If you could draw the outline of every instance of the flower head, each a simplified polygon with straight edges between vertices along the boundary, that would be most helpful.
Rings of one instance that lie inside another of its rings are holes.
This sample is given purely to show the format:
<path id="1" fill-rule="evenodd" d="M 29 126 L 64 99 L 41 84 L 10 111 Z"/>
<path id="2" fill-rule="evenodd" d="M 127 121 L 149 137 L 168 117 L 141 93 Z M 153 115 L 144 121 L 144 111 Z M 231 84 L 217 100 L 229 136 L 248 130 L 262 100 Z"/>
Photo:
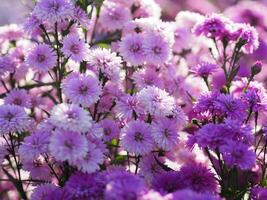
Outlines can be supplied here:
<path id="1" fill-rule="evenodd" d="M 216 71 L 218 68 L 218 66 L 217 65 L 212 63 L 206 62 L 202 61 L 204 62 L 199 63 L 196 67 L 192 69 L 192 72 L 197 76 L 204 78 L 206 78 Z"/>
<path id="2" fill-rule="evenodd" d="M 54 107 L 51 112 L 51 115 L 49 119 L 50 123 L 59 128 L 76 132 L 86 133 L 85 132 L 89 131 L 90 128 L 92 124 L 92 119 L 88 111 L 87 111 L 75 104 L 69 104 L 63 103 L 55 106 Z"/>
<path id="3" fill-rule="evenodd" d="M 75 162 L 79 159 L 83 159 L 86 155 L 88 150 L 88 143 L 86 137 L 76 132 L 60 130 L 56 130 L 52 135 L 50 139 L 49 147 L 50 153 L 51 151 L 52 156 L 54 156 L 57 161 L 70 161 L 68 162 L 73 163 Z"/>
<path id="4" fill-rule="evenodd" d="M 77 62 L 80 62 L 86 59 L 86 57 L 89 52 L 89 46 L 84 40 L 80 39 L 78 35 L 72 34 L 63 39 L 63 44 L 62 51 L 66 57 L 71 57 L 69 58 Z"/>
<path id="5" fill-rule="evenodd" d="M 52 49 L 49 45 L 43 44 L 39 44 L 32 48 L 26 57 L 26 62 L 29 66 L 34 68 L 38 70 L 38 71 L 45 72 L 49 71 L 49 69 L 53 68 L 56 64 L 56 56 Z"/>
<path id="6" fill-rule="evenodd" d="M 126 127 L 123 128 L 122 133 L 122 138 L 121 140 L 123 148 L 127 151 L 131 153 L 134 153 L 138 155 L 143 155 L 147 154 L 153 149 L 154 145 L 153 140 L 151 135 L 150 126 L 144 122 L 138 120 L 136 121 L 132 121 L 128 123 Z"/>
<path id="7" fill-rule="evenodd" d="M 78 73 L 71 73 L 71 74 L 67 76 L 65 80 L 63 80 L 62 84 L 63 94 L 65 94 L 68 99 L 73 103 L 82 105 L 84 107 L 89 107 L 99 99 L 101 92 L 102 94 L 102 89 L 98 80 L 95 76 L 82 74 Z"/>
<path id="8" fill-rule="evenodd" d="M 1 106 L 0 107 L 0 133 L 1 135 L 15 132 L 22 132 L 28 129 L 30 124 L 30 119 L 26 112 L 25 112 L 24 108 L 16 105 L 3 105 Z"/>
<path id="9" fill-rule="evenodd" d="M 7 94 L 7 95 L 4 100 L 5 102 L 5 104 L 11 104 L 20 106 L 28 108 L 31 106 L 30 98 L 26 90 L 20 89 L 22 90 L 15 89 L 11 91 Z"/>

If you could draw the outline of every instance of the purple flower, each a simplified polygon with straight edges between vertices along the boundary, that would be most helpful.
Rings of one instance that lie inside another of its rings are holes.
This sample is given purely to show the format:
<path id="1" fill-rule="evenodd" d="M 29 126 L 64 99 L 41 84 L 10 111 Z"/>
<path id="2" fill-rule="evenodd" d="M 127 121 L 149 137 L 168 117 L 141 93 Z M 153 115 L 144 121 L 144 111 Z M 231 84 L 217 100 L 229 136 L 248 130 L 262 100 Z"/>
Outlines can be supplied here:
<path id="1" fill-rule="evenodd" d="M 246 116 L 246 105 L 239 99 L 235 99 L 232 95 L 224 94 L 220 94 L 219 97 L 218 95 L 214 104 L 215 109 L 219 116 L 227 116 L 231 118 L 232 119 L 234 119 L 242 121 Z"/>
<path id="2" fill-rule="evenodd" d="M 73 103 L 82 105 L 84 107 L 89 107 L 96 102 L 99 98 L 102 92 L 102 89 L 98 80 L 95 76 L 91 75 L 87 75 L 78 73 L 71 73 L 71 74 L 67 76 L 65 80 L 63 80 L 62 84 L 62 88 L 63 92 L 69 100 Z"/>
<path id="3" fill-rule="evenodd" d="M 120 130 L 117 123 L 113 120 L 109 119 L 105 119 L 101 121 L 100 120 L 100 124 L 103 129 L 104 134 L 103 139 L 106 142 L 108 142 L 112 140 L 113 139 L 118 139 L 120 134 Z"/>
<path id="4" fill-rule="evenodd" d="M 33 12 L 42 23 L 48 23 L 52 25 L 57 22 L 59 22 L 66 19 L 72 19 L 73 15 L 74 7 L 70 0 L 41 0 L 39 1 L 38 1 L 33 11 Z"/>
<path id="5" fill-rule="evenodd" d="M 106 49 L 96 48 L 97 49 L 90 50 L 89 54 L 87 59 L 88 59 L 89 66 L 95 67 L 99 74 L 100 73 L 104 74 L 107 78 L 113 81 L 117 81 L 120 80 L 120 69 L 122 61 L 121 57 L 117 56 L 116 53 L 112 52 L 111 51 L 110 49 Z"/>
<path id="6" fill-rule="evenodd" d="M 16 68 L 16 66 L 14 62 L 14 61 L 11 56 L 7 55 L 3 56 L 1 56 L 0 59 L 0 76 L 2 76 L 6 74 L 8 72 L 14 72 Z"/>
<path id="7" fill-rule="evenodd" d="M 38 131 L 37 132 L 26 137 L 25 138 L 18 151 L 23 160 L 32 160 L 38 157 L 40 154 L 49 152 L 48 151 L 48 147 L 50 140 L 50 135 L 48 132 Z"/>
<path id="8" fill-rule="evenodd" d="M 42 72 L 46 72 L 53 68 L 56 64 L 56 59 L 57 59 L 55 54 L 50 46 L 45 44 L 39 44 L 32 48 L 26 57 L 26 62 L 29 66 L 34 68 Z"/>
<path id="9" fill-rule="evenodd" d="M 247 105 L 247 107 L 253 111 L 254 112 L 265 111 L 267 108 L 267 97 L 266 92 L 261 90 L 257 88 L 249 88 L 242 94 L 241 99 L 244 100 Z"/>
<path id="10" fill-rule="evenodd" d="M 203 20 L 199 22 L 194 26 L 193 31 L 196 35 L 203 35 L 207 37 L 214 38 L 222 39 L 230 35 L 231 34 L 231 30 L 232 22 L 227 18 L 226 18 L 219 14 L 210 14 L 212 15 L 208 16 Z"/>
<path id="11" fill-rule="evenodd" d="M 162 149 L 168 151 L 175 147 L 179 140 L 179 136 L 176 122 L 173 120 L 166 118 L 161 118 L 157 120 L 155 121 L 157 122 L 152 123 L 152 136 L 157 145 Z"/>
<path id="12" fill-rule="evenodd" d="M 216 71 L 218 68 L 219 67 L 215 64 L 203 61 L 204 62 L 199 63 L 196 67 L 192 69 L 192 72 L 197 76 L 204 78 L 206 78 Z"/>
<path id="13" fill-rule="evenodd" d="M 63 44 L 62 51 L 66 57 L 71 57 L 69 58 L 77 62 L 80 62 L 86 59 L 87 55 L 89 52 L 89 46 L 82 38 L 81 40 L 77 34 L 72 34 L 70 35 L 69 35 L 63 39 Z"/>
<path id="14" fill-rule="evenodd" d="M 51 193 L 58 188 L 56 185 L 50 184 L 43 184 L 41 185 L 40 185 L 34 189 L 32 194 L 31 196 L 31 200 L 40 200 L 45 199 L 46 196 Z"/>
<path id="15" fill-rule="evenodd" d="M 236 166 L 240 168 L 241 169 L 250 169 L 255 165 L 256 159 L 256 155 L 253 149 L 252 149 L 246 144 L 241 143 L 239 142 L 229 141 L 228 143 L 222 146 L 221 145 L 220 151 L 222 152 L 224 161 L 225 161 L 228 166 L 232 167 Z"/>
<path id="16" fill-rule="evenodd" d="M 115 109 L 117 114 L 119 118 L 123 118 L 127 120 L 129 120 L 133 118 L 135 114 L 136 117 L 139 113 L 143 112 L 142 111 L 142 107 L 141 109 L 140 104 L 135 95 L 131 96 L 130 95 L 126 95 L 124 96 L 118 100 Z"/>
<path id="17" fill-rule="evenodd" d="M 145 88 L 144 88 L 139 92 L 137 94 L 137 98 L 143 107 L 145 112 L 152 115 L 159 116 L 157 117 L 172 115 L 172 113 L 176 106 L 175 105 L 175 101 L 173 97 L 169 95 L 166 91 L 161 89 L 154 86 L 149 86 Z"/>
<path id="18" fill-rule="evenodd" d="M 41 32 L 40 26 L 41 22 L 37 17 L 35 14 L 31 13 L 29 17 L 28 17 L 23 25 L 23 29 L 24 29 L 26 33 L 32 36 L 35 36 L 40 34 Z"/>
<path id="19" fill-rule="evenodd" d="M 126 7 L 118 3 L 117 3 L 110 1 L 105 1 L 102 6 L 99 18 L 99 21 L 100 23 L 103 28 L 109 31 L 114 31 L 118 29 L 122 29 L 124 24 L 129 21 L 131 20 L 131 14 L 129 8 Z"/>
<path id="20" fill-rule="evenodd" d="M 197 192 L 203 193 L 207 192 L 216 193 L 218 185 L 217 180 L 216 182 L 215 176 L 208 168 L 201 164 L 197 163 L 191 163 L 183 166 L 181 168 L 179 172 L 181 176 L 181 182 L 183 183 L 184 187 L 189 188 Z"/>
<path id="21" fill-rule="evenodd" d="M 251 190 L 251 196 L 252 200 L 262 200 L 267 199 L 267 189 L 263 187 L 259 187 L 260 186 L 256 187 L 253 187 Z"/>
<path id="22" fill-rule="evenodd" d="M 88 29 L 91 24 L 91 20 L 89 18 L 87 13 L 79 7 L 75 7 L 74 14 L 74 18 L 83 28 Z"/>
<path id="23" fill-rule="evenodd" d="M 93 200 L 93 195 L 94 197 L 96 192 L 97 193 L 99 189 L 97 184 L 96 183 L 96 175 L 94 174 L 87 174 L 79 172 L 76 172 L 76 173 L 72 175 L 66 183 L 64 187 L 65 190 L 67 190 L 71 197 L 76 200 Z"/>
<path id="24" fill-rule="evenodd" d="M 141 196 L 146 190 L 145 184 L 144 183 L 142 179 L 132 174 L 124 172 L 118 172 L 116 173 L 111 175 L 111 178 L 108 178 L 108 180 L 105 191 L 105 199 L 114 200 L 134 200 Z"/>
<path id="25" fill-rule="evenodd" d="M 20 106 L 28 108 L 31 107 L 30 97 L 29 96 L 26 90 L 22 89 L 21 90 L 17 89 L 14 89 L 10 91 L 5 98 L 4 101 L 5 104 L 11 104 Z"/>
<path id="26" fill-rule="evenodd" d="M 77 132 L 84 133 L 90 130 L 90 128 L 92 125 L 92 119 L 88 111 L 82 108 L 75 104 L 69 104 L 64 103 L 54 106 L 54 107 L 51 111 L 51 115 L 49 119 L 50 123 L 55 126 L 62 129 Z"/>
<path id="27" fill-rule="evenodd" d="M 86 156 L 88 149 L 88 142 L 85 136 L 82 135 L 76 132 L 66 131 L 60 130 L 56 130 L 52 135 L 50 139 L 49 149 L 52 155 L 53 156 L 54 156 L 57 161 L 68 161 L 72 163 L 78 160 L 78 159 L 82 159 Z"/>
<path id="28" fill-rule="evenodd" d="M 73 200 L 73 199 L 70 194 L 69 194 L 67 190 L 63 189 L 58 187 L 58 188 L 50 192 L 45 196 L 44 196 L 43 200 Z"/>
<path id="29" fill-rule="evenodd" d="M 170 49 L 170 45 L 168 42 L 167 38 L 165 38 L 163 34 L 157 33 L 147 33 L 144 40 L 144 50 L 146 61 L 151 64 L 160 65 L 164 64 L 170 57 L 171 50 Z"/>
<path id="30" fill-rule="evenodd" d="M 209 193 L 199 193 L 189 189 L 185 189 L 183 190 L 179 190 L 173 193 L 167 195 L 165 198 L 169 200 L 221 200 L 221 198 Z"/>
<path id="31" fill-rule="evenodd" d="M 151 134 L 150 126 L 144 122 L 138 120 L 136 121 L 130 121 L 127 125 L 127 126 L 123 128 L 122 133 L 121 143 L 124 149 L 129 152 L 132 153 L 139 155 L 143 155 L 147 154 L 153 149 L 154 145 L 153 140 Z"/>
<path id="32" fill-rule="evenodd" d="M 168 171 L 170 172 L 165 172 L 160 174 L 154 178 L 152 185 L 153 188 L 158 191 L 164 194 L 171 193 L 183 188 L 184 183 L 182 182 L 181 181 L 181 177 L 179 172 L 175 171 Z"/>
<path id="33" fill-rule="evenodd" d="M 144 43 L 144 38 L 142 35 L 138 34 L 130 35 L 131 34 L 127 35 L 121 39 L 119 50 L 120 53 L 127 62 L 134 66 L 142 65 L 143 64 L 145 60 Z"/>
<path id="34" fill-rule="evenodd" d="M 86 155 L 83 157 L 76 160 L 72 163 L 74 165 L 81 171 L 85 173 L 90 173 L 94 172 L 100 168 L 99 165 L 103 163 L 104 159 L 104 155 L 102 151 L 95 143 L 88 141 L 87 150 Z"/>
<path id="35" fill-rule="evenodd" d="M 29 127 L 30 123 L 30 119 L 26 112 L 25 112 L 24 108 L 16 105 L 4 105 L 0 106 L 0 134 L 2 135 L 15 132 L 21 132 L 26 131 Z"/>

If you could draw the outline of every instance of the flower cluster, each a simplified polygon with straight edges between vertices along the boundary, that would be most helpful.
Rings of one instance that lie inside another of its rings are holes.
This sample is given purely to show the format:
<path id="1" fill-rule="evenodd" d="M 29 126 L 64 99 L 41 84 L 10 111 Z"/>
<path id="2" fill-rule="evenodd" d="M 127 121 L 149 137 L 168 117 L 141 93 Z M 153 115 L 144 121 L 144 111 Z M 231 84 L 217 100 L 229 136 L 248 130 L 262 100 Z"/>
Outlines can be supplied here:
<path id="1" fill-rule="evenodd" d="M 2 180 L 10 184 L 0 195 L 0 199 L 65 200 L 205 200 L 240 199 L 247 197 L 254 200 L 266 200 L 267 138 L 266 120 L 267 108 L 267 95 L 265 87 L 260 78 L 264 63 L 257 61 L 251 62 L 252 55 L 259 47 L 260 36 L 255 28 L 246 21 L 233 20 L 221 14 L 214 13 L 207 15 L 186 11 L 179 12 L 173 20 L 164 20 L 160 5 L 153 0 L 108 0 L 102 1 L 40 0 L 36 2 L 24 25 L 9 25 L 0 28 L 0 166 L 0 189 L 8 186 L 2 185 Z"/>

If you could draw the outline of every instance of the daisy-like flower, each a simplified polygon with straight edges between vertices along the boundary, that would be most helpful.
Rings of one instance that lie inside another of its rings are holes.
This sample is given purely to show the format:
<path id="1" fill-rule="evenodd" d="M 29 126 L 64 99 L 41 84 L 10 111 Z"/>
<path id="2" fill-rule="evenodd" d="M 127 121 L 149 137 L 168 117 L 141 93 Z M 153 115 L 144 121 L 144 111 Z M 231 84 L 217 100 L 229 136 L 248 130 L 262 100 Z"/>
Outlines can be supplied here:
<path id="1" fill-rule="evenodd" d="M 125 95 L 117 101 L 115 109 L 116 111 L 116 113 L 119 118 L 123 118 L 127 120 L 128 120 L 132 119 L 134 115 L 137 116 L 142 112 L 142 107 L 141 109 L 140 104 L 135 95 L 131 96 L 132 95 Z"/>
<path id="2" fill-rule="evenodd" d="M 74 18 L 83 28 L 88 29 L 91 23 L 90 19 L 89 18 L 87 13 L 79 7 L 75 7 L 74 14 Z"/>
<path id="3" fill-rule="evenodd" d="M 177 192 L 171 193 L 169 194 L 164 197 L 164 199 L 173 200 L 206 200 L 221 200 L 221 198 L 211 193 L 199 193 L 194 191 L 194 190 L 187 189 L 184 189 L 180 190 L 175 191 Z"/>
<path id="4" fill-rule="evenodd" d="M 127 35 L 121 39 L 119 50 L 120 53 L 127 62 L 134 66 L 142 65 L 143 64 L 145 60 L 144 43 L 144 36 L 139 34 L 129 34 Z"/>
<path id="5" fill-rule="evenodd" d="M 26 62 L 29 66 L 34 68 L 38 70 L 38 71 L 45 72 L 49 71 L 49 69 L 53 68 L 56 64 L 56 54 L 55 54 L 50 46 L 46 44 L 39 44 L 31 49 L 29 53 L 26 56 Z"/>
<path id="6" fill-rule="evenodd" d="M 76 132 L 60 130 L 56 130 L 52 135 L 50 139 L 49 148 L 51 155 L 58 161 L 68 161 L 71 163 L 73 163 L 80 159 L 82 159 L 86 156 L 88 149 L 88 142 L 85 136 L 82 135 Z"/>
<path id="7" fill-rule="evenodd" d="M 45 199 L 48 194 L 52 192 L 58 188 L 56 185 L 52 184 L 43 184 L 41 185 L 40 185 L 34 189 L 32 194 L 31 196 L 31 200 L 40 200 Z"/>
<path id="8" fill-rule="evenodd" d="M 66 19 L 72 19 L 74 12 L 74 7 L 70 0 L 40 0 L 36 5 L 33 11 L 33 12 L 42 23 L 48 23 L 53 25 L 54 23 L 59 22 Z"/>
<path id="9" fill-rule="evenodd" d="M 28 108 L 31 106 L 30 97 L 27 92 L 27 91 L 23 89 L 19 90 L 17 89 L 13 89 L 15 90 L 10 91 L 5 98 L 4 101 L 5 104 L 11 104 L 20 106 Z"/>
<path id="10" fill-rule="evenodd" d="M 88 111 L 87 111 L 75 104 L 69 104 L 64 103 L 54 106 L 54 107 L 51 112 L 51 115 L 49 119 L 50 123 L 58 128 L 71 131 L 83 133 L 89 131 L 92 125 L 92 119 Z"/>
<path id="11" fill-rule="evenodd" d="M 144 52 L 146 57 L 146 61 L 149 63 L 153 64 L 158 65 L 164 64 L 170 57 L 171 50 L 170 49 L 170 45 L 167 39 L 161 34 L 156 32 L 154 33 L 147 33 L 145 38 L 144 41 Z"/>
<path id="12" fill-rule="evenodd" d="M 40 154 L 48 152 L 48 147 L 50 139 L 50 134 L 47 132 L 41 131 L 39 131 L 26 137 L 20 147 L 18 151 L 22 159 L 27 160 L 33 160 L 37 158 Z"/>
<path id="13" fill-rule="evenodd" d="M 111 139 L 115 139 L 119 138 L 120 132 L 120 130 L 117 123 L 113 120 L 109 119 L 105 119 L 101 121 L 100 120 L 100 124 L 103 129 L 103 134 L 104 132 L 103 139 L 106 142 L 113 140 Z"/>
<path id="14" fill-rule="evenodd" d="M 149 125 L 144 122 L 138 120 L 136 121 L 131 121 L 123 128 L 122 133 L 121 143 L 124 149 L 129 152 L 132 153 L 139 155 L 143 155 L 147 154 L 152 150 L 154 146 L 153 139 L 151 135 L 151 129 Z"/>
<path id="15" fill-rule="evenodd" d="M 84 158 L 81 158 L 72 163 L 74 165 L 81 171 L 85 173 L 91 173 L 96 171 L 100 168 L 98 164 L 102 164 L 104 160 L 104 155 L 100 148 L 99 148 L 92 142 L 88 141 L 87 150 L 85 156 L 82 157 Z"/>
<path id="16" fill-rule="evenodd" d="M 227 165 L 232 167 L 236 166 L 244 170 L 249 169 L 250 169 L 255 165 L 256 161 L 256 155 L 253 149 L 252 149 L 247 145 L 240 142 L 229 141 L 228 143 L 222 146 L 221 145 L 220 151 L 221 151 L 223 155 L 223 159 L 224 159 Z"/>
<path id="17" fill-rule="evenodd" d="M 152 136 L 157 145 L 164 150 L 168 151 L 172 149 L 178 142 L 178 136 L 179 138 L 177 126 L 175 121 L 167 118 L 161 118 L 152 124 Z"/>
<path id="18" fill-rule="evenodd" d="M 98 100 L 102 92 L 102 89 L 98 80 L 95 76 L 77 73 L 71 73 L 71 74 L 67 76 L 67 77 L 62 83 L 62 87 L 64 95 L 73 103 L 82 105 L 84 107 L 89 107 Z"/>
<path id="19" fill-rule="evenodd" d="M 219 67 L 215 64 L 203 61 L 203 62 L 200 63 L 195 67 L 191 70 L 195 75 L 203 78 L 206 78 L 216 71 L 218 68 Z"/>
<path id="20" fill-rule="evenodd" d="M 30 124 L 30 119 L 26 112 L 25 112 L 24 108 L 16 105 L 3 105 L 1 106 L 0 107 L 0 134 L 2 135 L 15 132 L 22 132 L 28 129 Z"/>
<path id="21" fill-rule="evenodd" d="M 88 55 L 88 61 L 89 65 L 95 68 L 96 68 L 97 71 L 102 73 L 108 78 L 113 81 L 118 81 L 120 78 L 120 69 L 122 61 L 121 57 L 117 56 L 116 53 L 113 52 L 109 49 L 96 48 L 96 49 L 91 50 Z"/>
<path id="22" fill-rule="evenodd" d="M 17 68 L 16 67 L 15 63 L 11 56 L 7 55 L 3 56 L 1 56 L 0 59 L 0 76 L 2 76 L 6 74 L 8 72 L 15 72 L 13 71 Z"/>
<path id="23" fill-rule="evenodd" d="M 185 188 L 189 188 L 197 192 L 203 193 L 208 192 L 215 193 L 217 189 L 218 185 L 214 175 L 208 168 L 201 164 L 195 163 L 192 163 L 182 166 L 179 172 L 181 176 L 181 181 L 183 184 Z"/>
<path id="24" fill-rule="evenodd" d="M 102 6 L 99 18 L 99 22 L 100 22 L 102 27 L 109 31 L 114 31 L 118 29 L 122 29 L 124 24 L 129 21 L 131 20 L 131 14 L 129 8 L 126 7 L 121 5 L 121 4 L 110 1 L 105 1 Z"/>
<path id="25" fill-rule="evenodd" d="M 175 108 L 175 101 L 173 97 L 169 95 L 166 91 L 158 88 L 154 86 L 148 86 L 137 93 L 137 98 L 138 100 L 144 108 L 145 112 L 152 115 L 159 116 L 166 116 L 171 115 Z"/>
<path id="26" fill-rule="evenodd" d="M 79 36 L 75 34 L 71 34 L 63 39 L 63 44 L 62 51 L 66 57 L 71 57 L 69 58 L 77 62 L 81 62 L 81 61 L 85 60 L 86 57 L 89 51 L 89 46 L 84 40 L 79 38 Z"/>

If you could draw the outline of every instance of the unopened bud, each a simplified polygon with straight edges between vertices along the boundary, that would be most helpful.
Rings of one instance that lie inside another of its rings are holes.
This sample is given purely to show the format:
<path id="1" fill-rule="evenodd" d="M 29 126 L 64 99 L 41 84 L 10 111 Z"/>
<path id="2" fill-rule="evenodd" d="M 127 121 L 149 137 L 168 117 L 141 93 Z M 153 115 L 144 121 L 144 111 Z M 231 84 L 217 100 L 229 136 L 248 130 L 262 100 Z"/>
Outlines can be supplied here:
<path id="1" fill-rule="evenodd" d="M 259 73 L 261 72 L 262 68 L 262 62 L 260 61 L 256 61 L 251 68 L 251 74 L 254 76 Z"/>

